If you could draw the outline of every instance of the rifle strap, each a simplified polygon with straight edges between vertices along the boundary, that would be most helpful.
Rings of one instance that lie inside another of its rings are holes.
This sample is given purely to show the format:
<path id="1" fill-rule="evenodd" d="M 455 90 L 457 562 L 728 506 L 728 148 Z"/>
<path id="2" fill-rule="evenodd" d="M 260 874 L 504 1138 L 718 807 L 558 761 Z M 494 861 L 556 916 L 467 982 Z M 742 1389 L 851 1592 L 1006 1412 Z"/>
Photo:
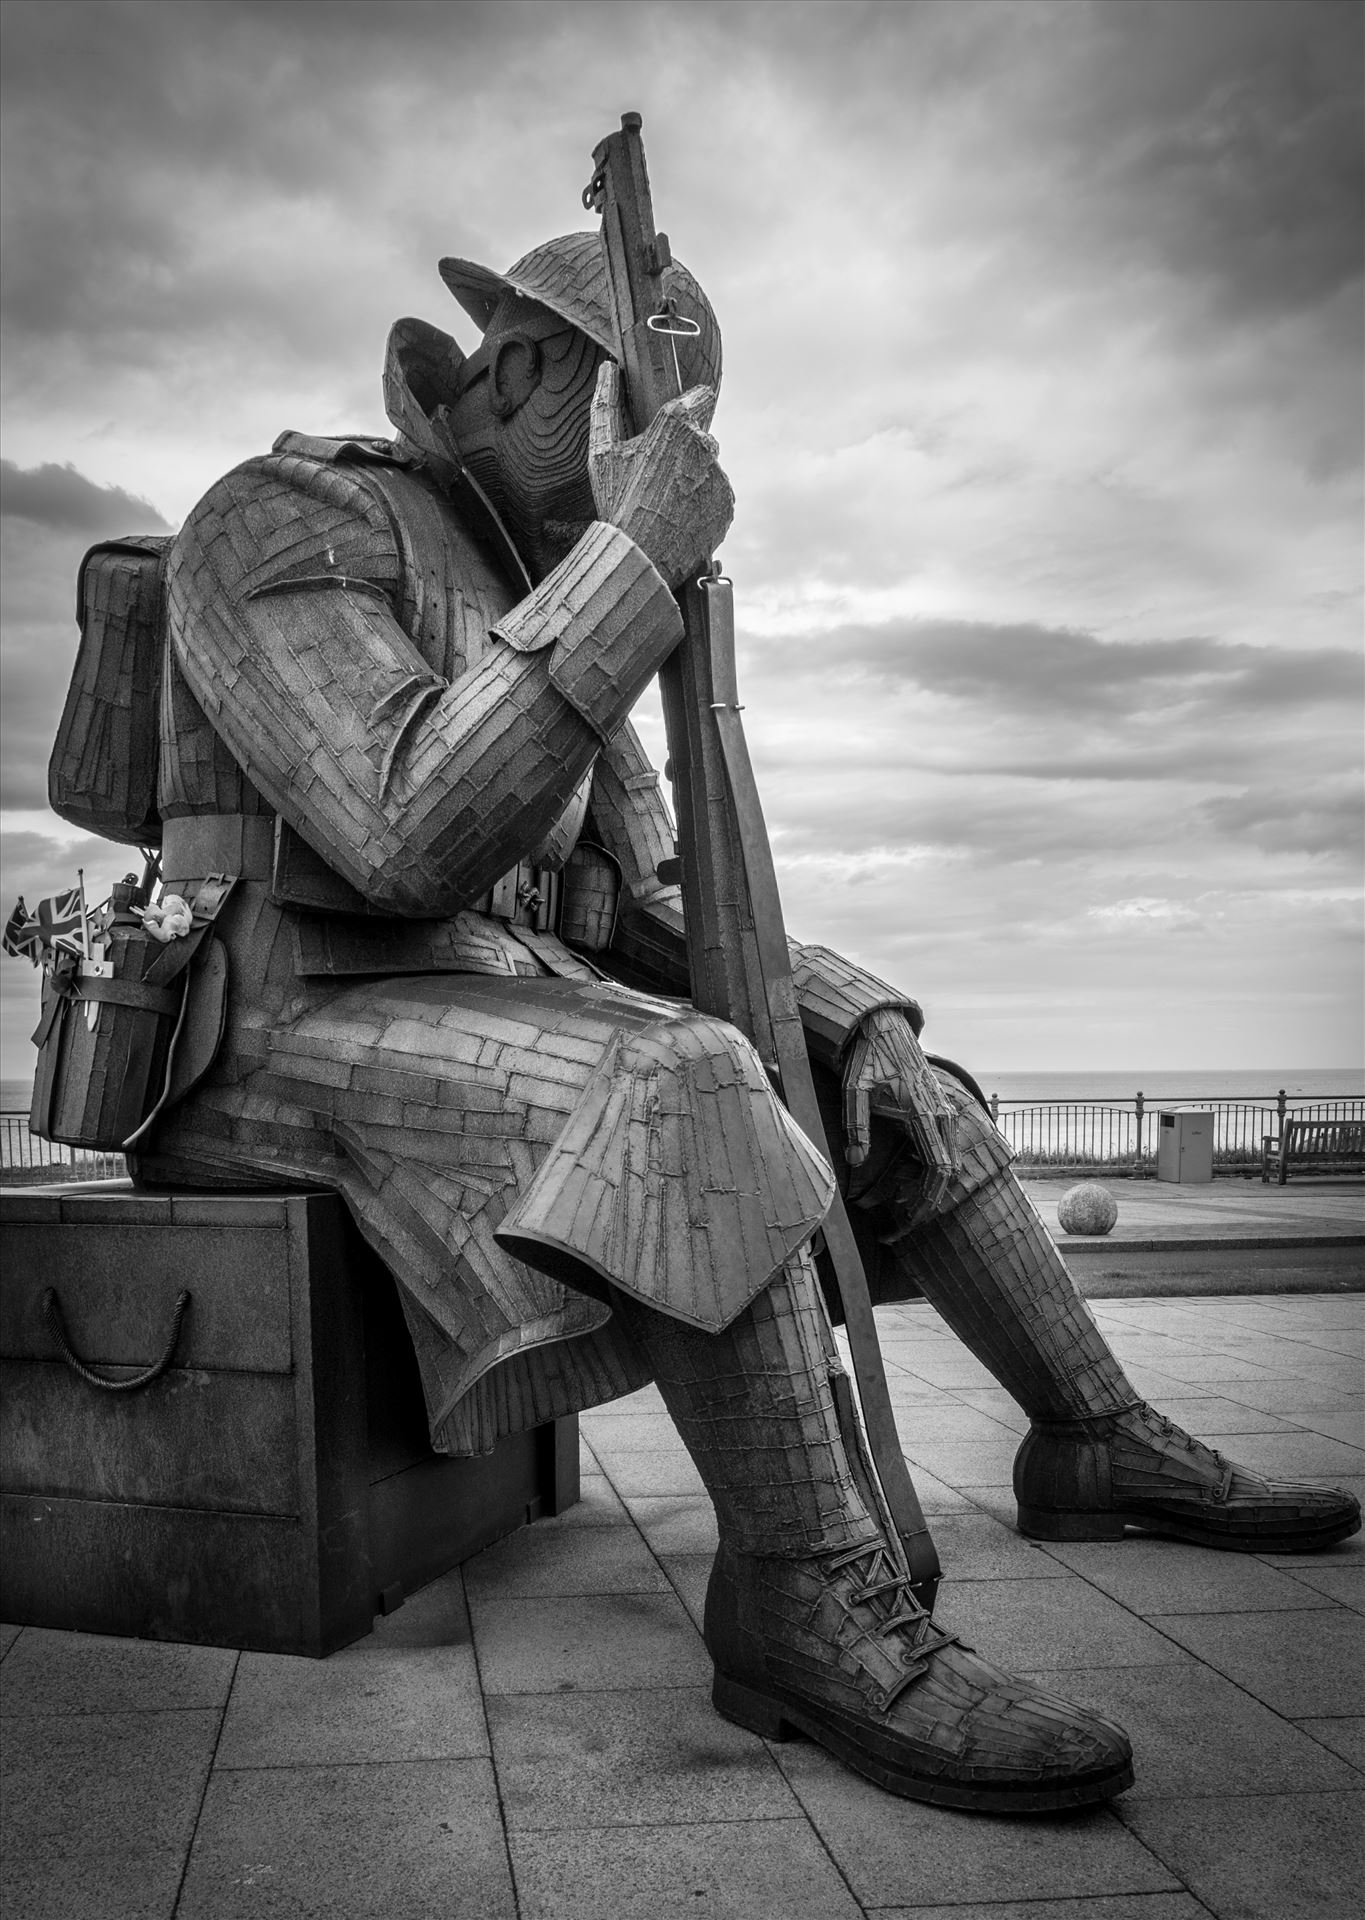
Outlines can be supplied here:
<path id="1" fill-rule="evenodd" d="M 825 1141 L 793 980 L 774 866 L 737 698 L 731 582 L 717 575 L 699 581 L 712 686 L 712 707 L 736 818 L 784 1101 L 806 1136 L 818 1145 Z M 915 1595 L 930 1612 L 942 1569 L 900 1446 L 862 1260 L 838 1187 L 823 1229 L 838 1281 L 869 1447 L 890 1516 L 903 1544 Z"/>

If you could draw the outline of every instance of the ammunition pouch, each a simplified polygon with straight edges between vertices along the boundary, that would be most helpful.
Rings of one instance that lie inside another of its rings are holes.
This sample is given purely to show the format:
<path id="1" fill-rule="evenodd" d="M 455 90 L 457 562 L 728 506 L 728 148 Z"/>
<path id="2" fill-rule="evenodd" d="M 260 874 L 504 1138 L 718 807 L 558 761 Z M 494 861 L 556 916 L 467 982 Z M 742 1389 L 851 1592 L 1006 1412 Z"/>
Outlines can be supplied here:
<path id="1" fill-rule="evenodd" d="M 225 949 L 212 936 L 213 924 L 236 879 L 215 873 L 185 892 L 194 912 L 190 932 L 164 945 L 149 935 L 131 915 L 114 923 L 105 956 L 95 960 L 60 951 L 44 976 L 42 1011 L 33 1039 L 38 1054 L 29 1126 L 40 1137 L 91 1150 L 120 1151 L 132 1146 L 166 1107 L 183 1096 L 209 1069 L 221 1043 L 226 1017 L 227 966 Z"/>

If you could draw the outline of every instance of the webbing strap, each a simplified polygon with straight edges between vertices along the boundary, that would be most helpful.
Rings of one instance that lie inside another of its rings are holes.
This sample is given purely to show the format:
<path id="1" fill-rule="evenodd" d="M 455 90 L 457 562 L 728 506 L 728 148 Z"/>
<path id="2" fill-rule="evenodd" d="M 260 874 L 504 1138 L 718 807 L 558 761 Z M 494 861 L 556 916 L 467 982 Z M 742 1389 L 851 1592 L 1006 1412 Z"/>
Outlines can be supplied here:
<path id="1" fill-rule="evenodd" d="M 182 996 L 182 989 L 161 987 L 144 982 L 108 977 L 82 975 L 77 979 L 73 997 L 83 1000 L 110 1003 L 167 1015 L 175 1015 L 179 1012 Z"/>
<path id="2" fill-rule="evenodd" d="M 701 586 L 712 672 L 712 706 L 735 810 L 785 1104 L 807 1137 L 830 1153 L 811 1073 L 794 985 L 771 849 L 740 716 L 734 650 L 732 598 L 728 581 L 703 577 Z M 930 1610 L 942 1569 L 899 1442 L 863 1264 L 838 1186 L 822 1227 L 838 1280 L 865 1428 L 881 1490 L 905 1550 L 915 1596 Z"/>

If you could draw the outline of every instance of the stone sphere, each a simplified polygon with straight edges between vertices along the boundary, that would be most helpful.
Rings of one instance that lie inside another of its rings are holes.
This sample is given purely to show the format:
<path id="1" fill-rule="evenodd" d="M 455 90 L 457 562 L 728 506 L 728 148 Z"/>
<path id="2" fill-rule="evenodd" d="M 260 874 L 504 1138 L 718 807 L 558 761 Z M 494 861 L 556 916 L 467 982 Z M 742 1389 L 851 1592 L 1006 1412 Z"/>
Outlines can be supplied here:
<path id="1" fill-rule="evenodd" d="M 1109 1233 L 1117 1221 L 1118 1209 L 1116 1201 L 1105 1187 L 1095 1182 L 1084 1182 L 1070 1188 L 1058 1203 L 1058 1221 L 1067 1234 L 1101 1236 Z"/>

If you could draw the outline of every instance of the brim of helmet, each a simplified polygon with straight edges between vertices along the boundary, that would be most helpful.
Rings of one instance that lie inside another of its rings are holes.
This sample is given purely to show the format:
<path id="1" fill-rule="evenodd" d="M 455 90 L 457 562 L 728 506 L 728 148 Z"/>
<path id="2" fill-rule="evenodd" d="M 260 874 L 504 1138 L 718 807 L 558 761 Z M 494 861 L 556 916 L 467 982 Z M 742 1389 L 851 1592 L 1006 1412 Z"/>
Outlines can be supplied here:
<path id="1" fill-rule="evenodd" d="M 592 339 L 614 358 L 619 358 L 619 345 L 616 339 L 591 316 L 556 298 L 554 294 L 538 286 L 519 284 L 513 279 L 470 261 L 448 257 L 438 262 L 441 277 L 456 300 L 483 332 L 487 329 L 500 299 L 506 292 L 513 292 L 550 309 Z"/>

